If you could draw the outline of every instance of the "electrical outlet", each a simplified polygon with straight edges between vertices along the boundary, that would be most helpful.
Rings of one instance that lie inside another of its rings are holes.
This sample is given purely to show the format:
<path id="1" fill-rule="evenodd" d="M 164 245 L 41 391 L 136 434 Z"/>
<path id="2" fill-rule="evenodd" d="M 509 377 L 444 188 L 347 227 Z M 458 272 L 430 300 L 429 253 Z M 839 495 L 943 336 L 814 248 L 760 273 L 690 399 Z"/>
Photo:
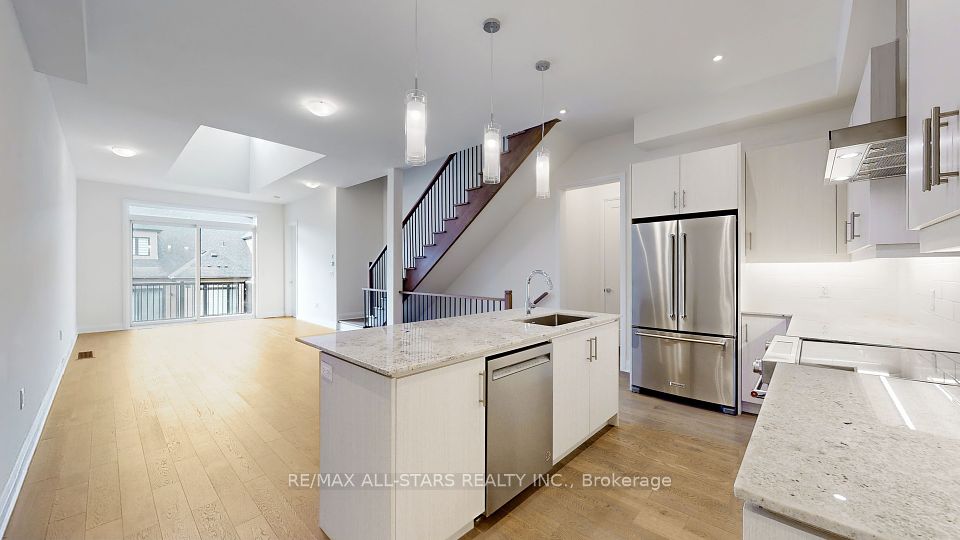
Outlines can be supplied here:
<path id="1" fill-rule="evenodd" d="M 23 410 L 25 405 L 25 392 L 23 388 L 22 387 L 19 391 L 19 410 Z"/>

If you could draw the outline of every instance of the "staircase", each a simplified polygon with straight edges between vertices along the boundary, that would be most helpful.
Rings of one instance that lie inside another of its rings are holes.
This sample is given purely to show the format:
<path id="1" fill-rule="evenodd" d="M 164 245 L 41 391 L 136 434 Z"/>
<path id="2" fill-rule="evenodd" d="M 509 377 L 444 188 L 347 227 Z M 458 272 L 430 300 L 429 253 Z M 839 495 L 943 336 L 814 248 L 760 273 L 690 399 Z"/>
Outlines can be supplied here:
<path id="1" fill-rule="evenodd" d="M 404 305 L 408 303 L 410 293 L 414 295 L 424 279 L 503 186 L 541 142 L 541 125 L 504 137 L 501 161 L 501 183 L 485 185 L 482 181 L 482 148 L 477 145 L 449 155 L 402 222 L 402 249 Z M 370 327 L 385 324 L 381 315 L 385 310 L 386 294 L 386 246 L 370 265 L 368 276 L 369 288 L 364 290 L 366 318 Z M 560 120 L 554 119 L 545 124 L 544 131 L 549 132 Z M 464 301 L 479 297 L 463 297 Z M 483 300 L 506 300 L 502 299 L 485 298 Z M 404 308 L 406 322 L 408 309 Z"/>

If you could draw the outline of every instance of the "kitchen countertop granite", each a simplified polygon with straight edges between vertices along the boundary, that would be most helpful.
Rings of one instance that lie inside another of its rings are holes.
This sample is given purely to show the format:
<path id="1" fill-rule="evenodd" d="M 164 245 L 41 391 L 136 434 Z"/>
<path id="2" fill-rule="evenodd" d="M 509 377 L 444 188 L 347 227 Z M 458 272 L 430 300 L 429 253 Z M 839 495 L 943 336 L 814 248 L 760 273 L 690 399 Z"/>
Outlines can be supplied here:
<path id="1" fill-rule="evenodd" d="M 849 538 L 960 538 L 960 388 L 808 366 L 784 364 L 777 367 L 733 487 L 737 497 L 774 513 Z"/>
<path id="2" fill-rule="evenodd" d="M 503 311 L 349 331 L 299 338 L 298 341 L 349 362 L 388 377 L 398 378 L 456 363 L 550 340 L 560 336 L 619 320 L 619 315 L 556 309 L 535 309 L 531 315 L 525 315 L 521 308 Z M 549 315 L 559 313 L 586 316 L 591 318 L 555 327 L 544 326 L 520 322 L 519 319 Z"/>

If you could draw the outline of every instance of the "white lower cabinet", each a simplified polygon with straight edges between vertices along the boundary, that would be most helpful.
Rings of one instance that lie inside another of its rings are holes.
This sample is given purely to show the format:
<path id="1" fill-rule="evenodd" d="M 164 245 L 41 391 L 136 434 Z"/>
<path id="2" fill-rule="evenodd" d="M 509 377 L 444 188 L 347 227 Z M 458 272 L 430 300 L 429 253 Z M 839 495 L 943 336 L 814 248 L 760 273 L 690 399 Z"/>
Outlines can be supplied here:
<path id="1" fill-rule="evenodd" d="M 557 462 L 606 424 L 618 413 L 619 385 L 619 327 L 617 323 L 611 323 L 553 339 L 553 462 Z"/>
<path id="2" fill-rule="evenodd" d="M 437 489 L 397 488 L 395 498 L 396 539 L 446 538 L 463 533 L 464 526 L 472 525 L 474 518 L 485 511 L 485 492 L 483 486 L 465 487 L 460 481 L 463 474 L 485 474 L 485 406 L 482 398 L 486 361 L 480 358 L 396 380 L 396 473 L 401 474 L 452 474 L 456 479 L 456 487 L 442 487 Z"/>

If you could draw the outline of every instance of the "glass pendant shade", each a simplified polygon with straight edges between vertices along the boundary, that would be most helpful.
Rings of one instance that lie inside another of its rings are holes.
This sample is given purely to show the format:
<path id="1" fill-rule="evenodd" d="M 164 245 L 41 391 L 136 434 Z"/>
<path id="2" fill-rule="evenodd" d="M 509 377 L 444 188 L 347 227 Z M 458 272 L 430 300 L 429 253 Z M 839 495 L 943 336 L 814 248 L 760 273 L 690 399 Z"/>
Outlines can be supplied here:
<path id="1" fill-rule="evenodd" d="M 417 89 L 408 92 L 406 96 L 405 123 L 406 148 L 405 153 L 405 161 L 407 165 L 416 166 L 424 165 L 426 161 L 426 141 L 427 119 L 426 97 L 424 93 Z"/>
<path id="2" fill-rule="evenodd" d="M 537 153 L 535 170 L 536 174 L 536 196 L 540 199 L 546 199 L 550 197 L 550 165 L 549 150 L 542 148 Z"/>
<path id="3" fill-rule="evenodd" d="M 502 144 L 501 129 L 498 124 L 491 122 L 485 126 L 483 141 L 483 182 L 489 184 L 496 184 L 500 183 L 500 161 Z"/>

